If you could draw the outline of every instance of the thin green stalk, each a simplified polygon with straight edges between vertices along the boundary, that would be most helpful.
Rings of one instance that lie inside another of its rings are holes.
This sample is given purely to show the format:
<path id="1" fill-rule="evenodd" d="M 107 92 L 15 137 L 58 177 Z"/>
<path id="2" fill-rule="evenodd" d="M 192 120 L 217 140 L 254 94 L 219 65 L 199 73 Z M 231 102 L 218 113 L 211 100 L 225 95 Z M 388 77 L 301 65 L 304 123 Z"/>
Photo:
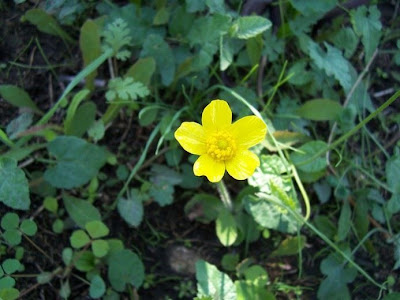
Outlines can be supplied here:
<path id="1" fill-rule="evenodd" d="M 221 200 L 226 208 L 230 211 L 232 212 L 233 210 L 233 205 L 229 192 L 226 187 L 226 186 L 223 181 L 223 180 L 220 181 L 216 183 L 216 184 L 218 191 L 220 195 Z"/>
<path id="2" fill-rule="evenodd" d="M 131 172 L 123 187 L 118 194 L 115 201 L 114 202 L 111 207 L 112 211 L 116 206 L 118 202 L 118 201 L 127 190 L 129 186 L 130 183 L 136 174 L 137 172 L 144 162 L 148 151 L 151 144 L 160 130 L 160 124 L 158 124 L 153 130 L 140 157 L 138 161 L 131 171 Z"/>
<path id="3" fill-rule="evenodd" d="M 298 163 L 297 166 L 301 165 L 305 165 L 312 162 L 313 161 L 328 151 L 334 148 L 346 140 L 369 122 L 396 100 L 397 100 L 400 95 L 400 90 L 393 95 L 383 104 L 362 121 L 359 123 L 352 129 L 343 135 L 334 142 L 319 151 L 314 155 L 310 158 Z"/>

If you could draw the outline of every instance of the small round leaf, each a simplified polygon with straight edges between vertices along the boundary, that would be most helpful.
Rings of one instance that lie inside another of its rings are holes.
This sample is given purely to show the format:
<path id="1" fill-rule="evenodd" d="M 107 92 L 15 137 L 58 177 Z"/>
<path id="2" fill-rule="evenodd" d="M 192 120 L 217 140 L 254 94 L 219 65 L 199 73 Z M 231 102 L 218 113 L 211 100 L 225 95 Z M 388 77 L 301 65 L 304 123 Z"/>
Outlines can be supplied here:
<path id="1" fill-rule="evenodd" d="M 52 225 L 52 228 L 53 232 L 57 233 L 61 233 L 63 231 L 64 227 L 64 222 L 60 219 L 56 219 Z"/>
<path id="2" fill-rule="evenodd" d="M 99 298 L 103 296 L 105 292 L 106 288 L 104 281 L 99 275 L 95 275 L 92 279 L 91 281 L 89 293 L 91 298 Z"/>
<path id="3" fill-rule="evenodd" d="M 14 287 L 16 282 L 15 283 L 15 279 L 9 276 L 8 276 L 0 279 L 0 294 L 1 296 L 1 291 L 3 291 L 3 289 L 9 289 Z"/>
<path id="4" fill-rule="evenodd" d="M 21 224 L 20 228 L 23 233 L 29 236 L 31 236 L 35 235 L 37 231 L 37 227 L 36 223 L 32 220 L 26 219 Z"/>
<path id="5" fill-rule="evenodd" d="M 56 198 L 52 197 L 46 197 L 44 200 L 43 204 L 44 208 L 53 213 L 56 214 L 58 209 L 58 202 Z"/>
<path id="6" fill-rule="evenodd" d="M 94 239 L 103 237 L 108 235 L 109 233 L 109 229 L 103 222 L 95 220 L 87 223 L 86 223 L 85 227 L 90 236 Z"/>
<path id="7" fill-rule="evenodd" d="M 17 259 L 7 259 L 2 263 L 2 267 L 5 273 L 8 274 L 12 274 L 16 272 L 20 267 L 21 264 L 20 263 Z"/>
<path id="8" fill-rule="evenodd" d="M 11 230 L 7 230 L 3 233 L 3 237 L 7 243 L 8 243 L 12 246 L 15 246 L 21 243 L 21 233 L 16 229 L 9 229 Z"/>
<path id="9" fill-rule="evenodd" d="M 62 252 L 62 259 L 65 265 L 69 265 L 71 263 L 73 255 L 73 250 L 71 248 L 67 247 L 68 248 L 64 248 Z"/>
<path id="10" fill-rule="evenodd" d="M 77 230 L 73 232 L 70 238 L 70 241 L 73 248 L 77 248 L 78 249 L 90 242 L 90 239 L 88 235 L 82 230 Z"/>
<path id="11" fill-rule="evenodd" d="M 15 229 L 18 228 L 19 222 L 19 216 L 15 213 L 6 213 L 2 218 L 1 223 L 1 227 L 5 230 Z"/>
<path id="12" fill-rule="evenodd" d="M 93 241 L 92 245 L 92 249 L 93 253 L 96 257 L 103 257 L 108 254 L 109 248 L 109 244 L 104 240 L 100 240 L 102 239 Z"/>

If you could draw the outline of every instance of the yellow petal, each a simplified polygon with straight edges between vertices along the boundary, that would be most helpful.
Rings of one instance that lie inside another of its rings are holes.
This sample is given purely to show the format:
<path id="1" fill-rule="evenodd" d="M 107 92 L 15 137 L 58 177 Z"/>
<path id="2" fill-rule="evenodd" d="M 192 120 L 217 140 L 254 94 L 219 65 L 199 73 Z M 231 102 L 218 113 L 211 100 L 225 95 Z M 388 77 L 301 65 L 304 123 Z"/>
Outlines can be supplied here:
<path id="1" fill-rule="evenodd" d="M 243 149 L 247 149 L 259 143 L 264 140 L 267 132 L 267 127 L 263 121 L 259 118 L 255 116 L 246 116 L 233 123 L 229 130 L 230 132 L 235 138 L 239 147 Z"/>
<path id="2" fill-rule="evenodd" d="M 249 178 L 253 174 L 255 170 L 260 164 L 258 156 L 248 150 L 243 150 L 236 154 L 236 156 L 232 159 L 226 162 L 226 168 L 229 174 L 234 178 L 238 180 L 243 180 Z"/>
<path id="3" fill-rule="evenodd" d="M 231 124 L 232 120 L 232 112 L 227 102 L 223 100 L 214 100 L 206 106 L 202 114 L 202 124 L 205 129 L 211 129 L 216 130 L 220 129 L 225 128 Z"/>
<path id="4" fill-rule="evenodd" d="M 225 163 L 220 161 L 217 161 L 213 159 L 207 154 L 203 155 L 201 155 L 196 161 L 193 167 L 194 174 L 197 176 L 201 176 L 205 175 L 210 182 L 217 182 L 221 180 L 225 172 Z"/>
<path id="5" fill-rule="evenodd" d="M 204 154 L 206 151 L 206 147 L 205 143 L 206 139 L 205 132 L 202 126 L 195 122 L 183 122 L 179 128 L 175 132 L 175 138 L 186 151 L 193 154 L 200 155 Z"/>

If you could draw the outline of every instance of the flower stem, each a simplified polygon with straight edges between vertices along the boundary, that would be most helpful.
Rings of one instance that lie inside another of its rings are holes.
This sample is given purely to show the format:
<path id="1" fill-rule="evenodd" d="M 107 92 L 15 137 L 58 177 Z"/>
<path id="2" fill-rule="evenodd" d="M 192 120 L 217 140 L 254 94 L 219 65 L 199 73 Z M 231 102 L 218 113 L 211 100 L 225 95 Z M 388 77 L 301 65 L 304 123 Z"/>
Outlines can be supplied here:
<path id="1" fill-rule="evenodd" d="M 230 196 L 229 192 L 226 187 L 222 179 L 221 181 L 217 182 L 217 187 L 221 200 L 226 208 L 230 211 L 232 212 L 233 210 L 233 203 Z"/>

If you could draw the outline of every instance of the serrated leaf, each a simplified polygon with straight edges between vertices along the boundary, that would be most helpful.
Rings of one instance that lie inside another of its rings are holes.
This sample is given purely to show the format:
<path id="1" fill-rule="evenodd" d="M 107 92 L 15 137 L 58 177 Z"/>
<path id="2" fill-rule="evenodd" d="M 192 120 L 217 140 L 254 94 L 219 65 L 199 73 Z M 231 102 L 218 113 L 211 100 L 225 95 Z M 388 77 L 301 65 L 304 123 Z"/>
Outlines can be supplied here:
<path id="1" fill-rule="evenodd" d="M 365 50 L 365 62 L 367 63 L 371 58 L 375 50 L 378 46 L 382 32 L 382 25 L 380 21 L 380 12 L 375 5 L 368 8 L 364 5 L 359 7 L 355 10 L 351 11 L 351 21 L 353 25 L 354 30 L 357 35 L 361 36 L 361 40 Z"/>
<path id="2" fill-rule="evenodd" d="M 345 91 L 348 91 L 351 87 L 352 80 L 349 71 L 349 63 L 343 56 L 340 50 L 334 47 L 329 45 L 328 43 L 324 43 L 327 50 L 326 52 L 321 49 L 318 44 L 317 44 L 308 38 L 307 49 L 310 56 L 319 69 L 323 69 L 328 76 L 334 76 L 339 82 Z"/>
<path id="3" fill-rule="evenodd" d="M 208 263 L 202 260 L 198 260 L 196 263 L 197 294 L 197 298 L 210 297 L 213 299 L 230 300 L 236 300 L 236 290 L 234 285 L 232 281 L 229 276 L 219 271 L 215 266 Z"/>
<path id="4" fill-rule="evenodd" d="M 127 283 L 129 283 L 138 288 L 142 285 L 144 278 L 144 266 L 142 262 L 138 256 L 132 251 L 127 249 L 124 249 L 119 251 L 114 252 L 109 258 L 108 277 L 112 287 L 119 292 L 123 292 Z"/>
<path id="5" fill-rule="evenodd" d="M 164 85 L 167 86 L 171 84 L 174 78 L 175 72 L 175 58 L 172 51 L 170 47 L 160 35 L 151 34 L 145 39 L 142 50 L 139 57 L 153 57 L 156 62 L 156 67 L 158 72 L 161 76 L 161 80 Z"/>
<path id="6" fill-rule="evenodd" d="M 5 100 L 11 104 L 18 107 L 26 107 L 31 109 L 31 110 L 40 114 L 42 114 L 42 112 L 38 109 L 37 105 L 33 102 L 28 93 L 27 93 L 22 89 L 17 86 L 13 85 L 3 84 L 4 85 L 0 85 L 0 94 L 4 99 Z"/>
<path id="7" fill-rule="evenodd" d="M 263 17 L 259 16 L 244 16 L 237 19 L 232 26 L 233 36 L 242 39 L 248 39 L 254 37 L 263 32 L 269 29 L 272 25 L 271 21 Z"/>
<path id="8" fill-rule="evenodd" d="M 48 34 L 58 36 L 67 41 L 71 43 L 75 41 L 60 27 L 55 19 L 44 11 L 40 9 L 31 9 L 26 12 L 24 16 L 26 20 L 27 20 L 34 25 L 41 31 Z"/>
<path id="9" fill-rule="evenodd" d="M 13 159 L 12 159 L 3 156 L 0 160 L 0 201 L 6 205 L 14 209 L 26 210 L 29 209 L 30 203 L 28 182 L 23 171 L 17 166 L 17 162 Z"/>
<path id="10" fill-rule="evenodd" d="M 106 286 L 104 281 L 99 275 L 95 275 L 91 280 L 90 285 L 89 294 L 91 298 L 101 298 L 104 294 L 106 290 Z"/>
<path id="11" fill-rule="evenodd" d="M 346 58 L 350 58 L 354 53 L 357 47 L 359 40 L 352 28 L 348 27 L 345 27 L 340 30 L 334 35 L 332 39 L 336 47 L 340 49 L 344 50 L 344 55 Z"/>
<path id="12" fill-rule="evenodd" d="M 108 25 L 102 34 L 104 38 L 105 46 L 114 50 L 114 55 L 117 55 L 120 50 L 125 46 L 130 45 L 132 40 L 128 26 L 127 22 L 121 18 L 117 18 L 114 22 Z"/>
<path id="13" fill-rule="evenodd" d="M 81 228 L 85 228 L 86 223 L 96 220 L 100 222 L 101 216 L 97 208 L 87 201 L 64 194 L 63 197 L 64 204 L 67 211 L 72 220 Z"/>
<path id="14" fill-rule="evenodd" d="M 307 101 L 297 109 L 297 114 L 303 118 L 315 121 L 321 121 L 336 120 L 341 112 L 343 111 L 343 107 L 338 102 L 328 99 L 315 99 Z"/>
<path id="15" fill-rule="evenodd" d="M 235 220 L 235 219 L 231 213 L 227 210 L 226 209 L 222 209 L 219 214 L 216 220 L 216 234 L 222 245 L 226 247 L 231 246 L 236 240 L 238 236 L 238 232 L 237 227 Z"/>
<path id="16" fill-rule="evenodd" d="M 57 161 L 56 165 L 47 169 L 44 174 L 44 179 L 55 187 L 69 189 L 77 187 L 87 183 L 95 176 L 96 176 L 99 170 L 105 163 L 107 159 L 107 153 L 104 149 L 89 143 L 82 139 L 72 136 L 59 136 L 48 144 L 47 148 L 50 154 L 56 157 Z"/>
<path id="17" fill-rule="evenodd" d="M 132 189 L 129 195 L 128 199 L 121 198 L 118 200 L 118 204 L 117 208 L 120 215 L 128 224 L 135 227 L 139 226 L 142 220 L 143 216 L 143 206 L 142 202 L 144 197 L 141 195 L 137 189 Z"/>
<path id="18" fill-rule="evenodd" d="M 118 77 L 118 78 L 111 79 L 108 85 L 108 91 L 106 94 L 106 98 L 108 101 L 112 101 L 118 98 L 119 99 L 127 101 L 130 100 L 137 100 L 137 98 L 141 98 L 149 95 L 149 91 L 147 87 L 140 82 L 135 82 L 133 78 L 131 77 L 122 78 Z"/>
<path id="19" fill-rule="evenodd" d="M 109 230 L 107 226 L 102 222 L 98 220 L 94 220 L 89 222 L 88 221 L 85 225 L 85 228 L 86 230 L 93 239 L 104 237 L 108 235 L 109 234 Z"/>

